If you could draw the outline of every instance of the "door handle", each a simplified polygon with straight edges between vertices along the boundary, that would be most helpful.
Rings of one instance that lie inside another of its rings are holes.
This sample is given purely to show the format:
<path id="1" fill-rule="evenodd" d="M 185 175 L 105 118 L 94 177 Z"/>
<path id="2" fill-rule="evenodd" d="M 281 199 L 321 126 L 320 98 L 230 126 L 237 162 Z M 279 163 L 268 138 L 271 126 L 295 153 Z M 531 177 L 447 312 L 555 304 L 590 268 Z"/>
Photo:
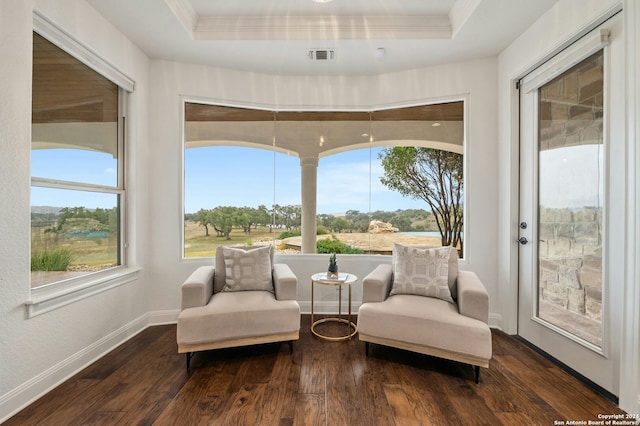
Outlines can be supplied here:
<path id="1" fill-rule="evenodd" d="M 523 237 L 520 237 L 517 241 L 522 245 L 526 245 L 528 242 L 527 238 Z"/>

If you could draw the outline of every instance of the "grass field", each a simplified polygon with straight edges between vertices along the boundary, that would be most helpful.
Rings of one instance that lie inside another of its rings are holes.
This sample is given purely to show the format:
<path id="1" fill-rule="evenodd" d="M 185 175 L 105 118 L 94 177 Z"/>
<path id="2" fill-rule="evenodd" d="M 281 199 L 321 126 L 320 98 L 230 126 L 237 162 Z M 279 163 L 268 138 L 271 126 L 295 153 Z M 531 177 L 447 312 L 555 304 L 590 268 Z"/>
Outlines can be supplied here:
<path id="1" fill-rule="evenodd" d="M 117 264 L 118 242 L 117 236 L 111 235 L 106 238 L 95 238 L 67 237 L 51 232 L 45 234 L 45 230 L 49 227 L 31 227 L 31 252 L 35 253 L 50 249 L 66 249 L 72 252 L 72 259 L 69 267 L 86 266 L 99 268 L 110 267 Z"/>
<path id="2" fill-rule="evenodd" d="M 216 235 L 215 231 L 210 228 L 210 235 L 205 237 L 205 228 L 192 221 L 187 221 L 185 224 L 185 238 L 184 257 L 214 257 L 217 246 L 224 245 L 251 245 L 268 241 L 277 243 L 276 240 L 283 230 L 275 230 L 271 233 L 268 227 L 261 227 L 252 230 L 250 234 L 245 234 L 241 229 L 235 229 L 230 233 L 231 240 Z"/>
<path id="3" fill-rule="evenodd" d="M 86 269 L 92 269 L 97 270 L 114 266 L 117 262 L 118 242 L 116 237 L 112 235 L 107 238 L 71 238 L 53 233 L 44 233 L 45 227 L 32 227 L 31 249 L 33 253 L 52 248 L 61 248 L 70 250 L 73 254 L 69 270 Z M 214 257 L 217 246 L 224 245 L 257 245 L 267 243 L 275 243 L 281 251 L 286 247 L 278 238 L 284 230 L 276 229 L 272 233 L 268 227 L 260 227 L 252 230 L 250 234 L 245 234 L 241 229 L 233 229 L 230 241 L 224 237 L 220 237 L 210 228 L 210 236 L 205 236 L 205 229 L 194 222 L 188 220 L 185 224 L 185 242 L 184 253 L 185 257 Z M 336 234 L 337 237 L 346 243 L 355 246 L 361 246 L 366 244 L 356 240 L 363 236 L 370 238 L 367 234 Z M 438 238 L 428 237 L 430 244 L 438 245 Z M 390 239 L 391 235 L 377 237 Z M 395 236 L 394 239 L 400 239 L 400 236 Z"/>
<path id="4" fill-rule="evenodd" d="M 214 257 L 217 246 L 224 245 L 259 245 L 269 241 L 276 245 L 277 251 L 292 253 L 298 252 L 301 244 L 301 237 L 293 237 L 283 241 L 278 238 L 284 230 L 274 230 L 271 234 L 266 227 L 255 229 L 248 235 L 237 229 L 231 233 L 231 240 L 217 236 L 210 229 L 210 235 L 205 237 L 205 229 L 194 222 L 188 221 L 185 225 L 185 257 Z M 336 233 L 317 236 L 320 238 L 331 238 L 335 237 L 341 242 L 353 247 L 359 248 L 365 252 L 380 254 L 391 254 L 394 242 L 409 245 L 441 246 L 440 237 L 428 236 L 404 235 L 389 233 L 372 234 L 366 233 Z"/>

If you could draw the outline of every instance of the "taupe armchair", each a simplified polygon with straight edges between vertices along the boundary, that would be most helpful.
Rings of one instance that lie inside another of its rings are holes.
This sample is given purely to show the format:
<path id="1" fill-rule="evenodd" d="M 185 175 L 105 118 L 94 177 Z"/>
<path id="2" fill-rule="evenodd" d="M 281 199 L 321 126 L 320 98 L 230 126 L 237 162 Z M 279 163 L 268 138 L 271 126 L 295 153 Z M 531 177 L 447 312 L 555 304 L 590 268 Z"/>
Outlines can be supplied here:
<path id="1" fill-rule="evenodd" d="M 394 252 L 394 264 L 381 264 L 363 280 L 363 303 L 359 309 L 358 320 L 359 339 L 366 342 L 365 349 L 368 357 L 370 343 L 393 347 L 474 365 L 476 383 L 479 383 L 480 367 L 488 367 L 492 354 L 491 332 L 488 326 L 488 294 L 484 286 L 475 273 L 467 271 L 458 271 L 458 252 L 451 247 L 448 253 L 443 253 L 443 248 L 440 254 L 449 258 L 440 262 L 448 264 L 443 279 L 451 297 L 447 300 L 447 290 L 441 287 L 445 294 L 439 294 L 434 290 L 427 290 L 428 294 L 413 294 L 405 289 L 394 289 L 394 275 L 403 272 L 397 265 L 397 253 Z M 421 256 L 426 247 L 414 247 L 411 256 L 414 261 Z M 402 265 L 406 270 L 411 266 Z"/>
<path id="2" fill-rule="evenodd" d="M 187 369 L 194 352 L 215 349 L 287 341 L 293 353 L 293 341 L 299 339 L 300 319 L 300 309 L 297 299 L 297 279 L 287 264 L 273 264 L 273 247 L 219 247 L 216 252 L 215 266 L 202 266 L 195 270 L 182 285 L 182 303 L 177 325 L 178 353 L 187 353 Z"/>

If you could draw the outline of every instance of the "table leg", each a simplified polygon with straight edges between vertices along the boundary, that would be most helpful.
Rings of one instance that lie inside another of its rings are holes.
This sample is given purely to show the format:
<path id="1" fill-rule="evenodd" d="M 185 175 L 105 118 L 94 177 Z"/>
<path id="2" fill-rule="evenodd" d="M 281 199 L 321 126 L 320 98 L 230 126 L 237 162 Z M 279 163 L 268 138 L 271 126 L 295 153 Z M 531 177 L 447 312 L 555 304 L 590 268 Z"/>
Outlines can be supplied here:
<path id="1" fill-rule="evenodd" d="M 340 286 L 338 287 L 339 291 L 339 304 L 338 317 L 340 320 L 342 319 L 341 314 L 341 300 L 342 286 Z"/>
<path id="2" fill-rule="evenodd" d="M 313 328 L 314 318 L 314 282 L 312 279 L 311 284 L 311 322 Z"/>
<path id="3" fill-rule="evenodd" d="M 349 285 L 348 292 L 348 320 L 347 327 L 348 325 L 347 333 L 349 337 L 350 340 L 351 336 L 351 308 L 352 302 L 351 285 Z"/>

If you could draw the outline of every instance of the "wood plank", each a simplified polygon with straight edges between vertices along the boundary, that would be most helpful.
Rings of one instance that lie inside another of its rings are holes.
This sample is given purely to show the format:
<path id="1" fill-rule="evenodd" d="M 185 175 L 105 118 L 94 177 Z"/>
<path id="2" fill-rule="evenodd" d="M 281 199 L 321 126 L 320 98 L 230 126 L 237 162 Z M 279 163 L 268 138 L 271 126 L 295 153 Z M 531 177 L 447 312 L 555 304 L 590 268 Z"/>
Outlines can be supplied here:
<path id="1" fill-rule="evenodd" d="M 307 394 L 303 393 L 298 395 L 298 399 L 296 404 L 296 408 L 294 424 L 300 426 L 315 426 L 327 424 L 325 411 L 325 399 L 323 394 Z"/>
<path id="2" fill-rule="evenodd" d="M 293 424 L 296 406 L 296 398 L 299 380 L 299 366 L 292 365 L 292 359 L 287 352 L 280 352 L 276 362 L 262 402 L 262 418 L 264 423 L 273 425 L 284 424 Z"/>
<path id="3" fill-rule="evenodd" d="M 361 409 L 362 402 L 359 399 L 360 394 L 357 390 L 351 363 L 351 354 L 349 342 L 326 342 L 332 343 L 331 350 L 327 351 L 326 400 L 326 404 L 328 424 L 334 425 L 341 424 L 353 424 L 353 422 L 363 418 L 364 414 Z"/>
<path id="4" fill-rule="evenodd" d="M 597 415 L 624 413 L 612 403 L 519 340 L 498 331 L 493 331 L 494 355 L 489 369 L 483 369 L 480 384 L 475 384 L 473 371 L 469 365 L 373 344 L 369 357 L 365 357 L 364 344 L 356 338 L 342 342 L 330 342 L 319 339 L 309 332 L 309 315 L 302 315 L 300 337 L 291 356 L 287 345 L 272 344 L 201 352 L 193 358 L 191 371 L 186 370 L 184 355 L 177 353 L 174 324 L 152 327 L 139 334 L 6 421 L 5 425 L 66 424 L 171 424 L 326 425 L 423 425 L 472 424 L 511 425 L 515 424 L 548 425 L 557 420 L 595 420 Z"/>
<path id="5" fill-rule="evenodd" d="M 421 415 L 417 402 L 408 396 L 408 395 L 400 384 L 386 384 L 384 387 L 385 394 L 388 402 L 393 411 L 393 415 L 396 425 L 409 426 L 414 426 L 431 425 L 431 423 L 428 419 Z"/>
<path id="6" fill-rule="evenodd" d="M 300 374 L 299 393 L 308 394 L 324 394 L 326 387 L 326 374 L 327 368 L 325 361 L 324 351 L 314 350 L 304 350 L 302 354 L 302 361 Z"/>

